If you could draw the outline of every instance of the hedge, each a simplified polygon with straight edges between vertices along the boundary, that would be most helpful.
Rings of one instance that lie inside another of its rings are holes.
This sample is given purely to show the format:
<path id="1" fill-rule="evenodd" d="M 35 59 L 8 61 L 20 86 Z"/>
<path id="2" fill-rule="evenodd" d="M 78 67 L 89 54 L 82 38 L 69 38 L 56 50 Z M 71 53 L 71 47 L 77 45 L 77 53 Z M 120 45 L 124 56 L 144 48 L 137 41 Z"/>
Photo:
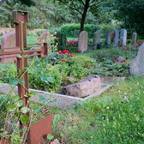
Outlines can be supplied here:
<path id="1" fill-rule="evenodd" d="M 68 37 L 77 37 L 79 33 L 80 28 L 80 24 L 72 23 L 70 24 L 66 24 L 61 26 L 61 30 L 60 30 L 62 34 L 66 35 Z M 90 37 L 94 35 L 93 34 L 97 29 L 96 25 L 92 24 L 85 24 L 84 30 L 88 32 Z"/>

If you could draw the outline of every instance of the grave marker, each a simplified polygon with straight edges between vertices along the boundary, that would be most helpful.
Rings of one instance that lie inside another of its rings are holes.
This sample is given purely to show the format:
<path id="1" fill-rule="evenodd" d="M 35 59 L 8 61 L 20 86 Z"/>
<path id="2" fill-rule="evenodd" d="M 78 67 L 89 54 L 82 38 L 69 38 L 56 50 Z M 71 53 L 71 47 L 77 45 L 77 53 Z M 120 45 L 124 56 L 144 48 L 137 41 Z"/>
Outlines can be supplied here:
<path id="1" fill-rule="evenodd" d="M 106 47 L 109 48 L 111 44 L 111 32 L 110 31 L 106 33 Z"/>
<path id="2" fill-rule="evenodd" d="M 94 34 L 94 38 L 93 41 L 94 45 L 94 49 L 99 48 L 101 48 L 101 32 L 100 31 L 96 31 Z"/>
<path id="3" fill-rule="evenodd" d="M 125 29 L 121 29 L 120 32 L 120 43 L 122 47 L 122 48 L 126 48 L 127 42 L 127 30 Z"/>
<path id="4" fill-rule="evenodd" d="M 2 38 L 1 49 L 2 52 L 6 52 L 16 50 L 18 50 L 18 48 L 16 48 L 16 39 L 15 32 L 10 32 L 3 34 Z M 3 57 L 2 62 L 4 63 L 8 62 L 12 62 L 16 59 L 12 58 L 8 60 L 6 60 L 8 59 Z"/>
<path id="5" fill-rule="evenodd" d="M 135 48 L 137 44 L 137 33 L 135 32 L 133 32 L 132 37 L 132 46 Z"/>
<path id="6" fill-rule="evenodd" d="M 119 42 L 119 36 L 120 32 L 117 28 L 114 32 L 114 48 L 118 48 Z"/>
<path id="7" fill-rule="evenodd" d="M 82 31 L 79 36 L 78 47 L 78 51 L 82 53 L 86 51 L 87 51 L 88 47 L 88 33 L 86 31 Z"/>

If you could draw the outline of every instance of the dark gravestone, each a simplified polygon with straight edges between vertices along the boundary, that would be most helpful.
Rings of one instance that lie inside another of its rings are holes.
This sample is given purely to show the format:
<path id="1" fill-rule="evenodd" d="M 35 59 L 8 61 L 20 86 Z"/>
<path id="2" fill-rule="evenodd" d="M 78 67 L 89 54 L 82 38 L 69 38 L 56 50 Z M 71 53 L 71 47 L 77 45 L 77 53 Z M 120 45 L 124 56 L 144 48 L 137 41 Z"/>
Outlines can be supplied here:
<path id="1" fill-rule="evenodd" d="M 119 36 L 120 32 L 117 28 L 114 32 L 114 48 L 118 48 L 119 42 Z"/>
<path id="2" fill-rule="evenodd" d="M 109 48 L 111 44 L 111 32 L 110 31 L 106 33 L 106 47 Z"/>
<path id="3" fill-rule="evenodd" d="M 96 31 L 94 34 L 93 45 L 94 45 L 93 49 L 96 49 L 99 48 L 97 49 L 101 48 L 101 32 L 100 31 Z"/>

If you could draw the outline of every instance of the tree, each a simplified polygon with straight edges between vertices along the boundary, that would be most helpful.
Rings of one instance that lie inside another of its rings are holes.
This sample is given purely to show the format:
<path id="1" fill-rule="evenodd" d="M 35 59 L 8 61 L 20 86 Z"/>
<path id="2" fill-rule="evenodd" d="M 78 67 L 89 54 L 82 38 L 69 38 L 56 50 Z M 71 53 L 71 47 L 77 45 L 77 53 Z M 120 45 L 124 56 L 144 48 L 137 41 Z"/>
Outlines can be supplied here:
<path id="1" fill-rule="evenodd" d="M 124 22 L 123 23 L 125 27 L 130 29 L 131 31 L 134 30 L 135 30 L 140 33 L 144 33 L 144 18 L 143 20 L 144 12 L 144 0 L 114 0 L 115 2 L 115 8 L 117 9 L 117 13 L 116 17 L 120 20 Z"/>
<path id="2" fill-rule="evenodd" d="M 67 5 L 69 8 L 70 10 L 71 8 L 72 12 L 78 12 L 76 13 L 80 14 L 81 17 L 80 22 L 80 31 L 83 31 L 84 29 L 84 25 L 86 20 L 87 14 L 87 13 L 93 9 L 95 9 L 95 12 L 98 8 L 98 5 L 101 4 L 102 1 L 105 1 L 103 0 L 56 0 L 54 1 L 59 1 L 60 4 Z"/>
<path id="3" fill-rule="evenodd" d="M 35 5 L 35 2 L 32 0 L 0 0 L 0 4 L 4 3 L 5 2 L 11 2 L 11 1 L 15 3 L 21 2 L 20 3 L 28 6 Z"/>

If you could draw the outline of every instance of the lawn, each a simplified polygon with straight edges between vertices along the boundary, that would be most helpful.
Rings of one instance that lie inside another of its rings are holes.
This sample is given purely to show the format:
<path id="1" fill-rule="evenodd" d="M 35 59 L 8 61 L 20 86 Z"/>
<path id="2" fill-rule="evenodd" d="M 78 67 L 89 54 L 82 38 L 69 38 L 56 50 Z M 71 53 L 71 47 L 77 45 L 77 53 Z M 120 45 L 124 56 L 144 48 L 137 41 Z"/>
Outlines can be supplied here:
<path id="1" fill-rule="evenodd" d="M 144 85 L 143 77 L 133 77 L 135 78 L 130 77 L 130 78 L 123 82 L 121 82 L 113 87 L 97 98 L 94 98 L 87 102 L 83 104 L 79 105 L 74 109 L 68 110 L 63 111 L 55 117 L 54 133 L 56 137 L 58 137 L 62 140 L 64 140 L 66 144 L 143 144 L 144 138 L 144 107 L 143 109 L 144 101 L 144 96 L 143 98 L 144 93 L 143 89 Z"/>

